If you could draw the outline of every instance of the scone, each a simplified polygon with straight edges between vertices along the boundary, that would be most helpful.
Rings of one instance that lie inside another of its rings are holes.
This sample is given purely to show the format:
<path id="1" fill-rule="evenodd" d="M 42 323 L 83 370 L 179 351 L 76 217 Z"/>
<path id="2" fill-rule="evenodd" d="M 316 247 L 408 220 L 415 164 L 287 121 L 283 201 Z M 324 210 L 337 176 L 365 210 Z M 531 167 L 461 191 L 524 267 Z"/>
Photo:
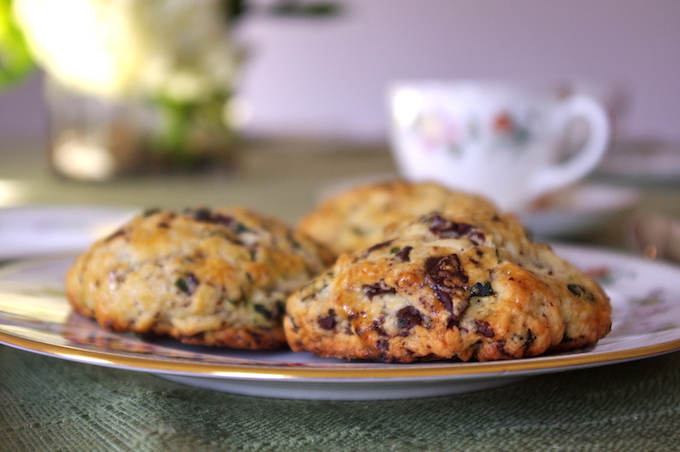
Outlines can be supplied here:
<path id="1" fill-rule="evenodd" d="M 238 207 L 230 209 L 192 209 L 179 213 L 164 211 L 150 211 L 135 218 L 108 237 L 97 242 L 78 258 L 68 273 L 65 281 L 66 295 L 75 310 L 98 321 L 101 325 L 109 329 L 170 336 L 186 343 L 252 349 L 273 349 L 287 346 L 282 325 L 286 297 L 297 288 L 332 264 L 334 256 L 327 248 L 277 220 Z"/>
<path id="2" fill-rule="evenodd" d="M 373 360 L 405 363 L 417 361 L 450 359 L 487 361 L 530 357 L 549 352 L 578 348 L 595 343 L 611 329 L 611 309 L 608 297 L 597 283 L 554 253 L 548 245 L 533 243 L 528 239 L 520 223 L 512 216 L 488 215 L 453 215 L 434 212 L 396 230 L 382 242 L 356 253 L 342 255 L 331 269 L 294 293 L 288 300 L 284 326 L 289 344 L 294 351 L 308 351 L 326 357 Z"/>
<path id="3" fill-rule="evenodd" d="M 386 227 L 414 219 L 431 211 L 438 211 L 455 214 L 493 214 L 496 210 L 494 205 L 485 198 L 460 191 L 454 191 L 434 183 L 410 183 L 399 179 L 377 183 L 362 185 L 345 191 L 324 201 L 314 210 L 301 219 L 298 226 L 302 231 L 332 247 L 336 253 L 351 252 L 370 246 L 380 241 Z"/>

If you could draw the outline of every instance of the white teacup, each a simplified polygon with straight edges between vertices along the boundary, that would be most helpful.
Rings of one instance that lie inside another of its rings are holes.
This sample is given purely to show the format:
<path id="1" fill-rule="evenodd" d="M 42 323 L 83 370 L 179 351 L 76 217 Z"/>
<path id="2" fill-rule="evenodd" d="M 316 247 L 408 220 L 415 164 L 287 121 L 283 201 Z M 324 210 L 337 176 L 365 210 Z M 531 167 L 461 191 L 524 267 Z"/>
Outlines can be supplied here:
<path id="1" fill-rule="evenodd" d="M 541 89 L 503 83 L 422 81 L 396 83 L 390 87 L 389 98 L 391 113 L 391 140 L 396 162 L 404 178 L 414 181 L 434 181 L 450 187 L 486 195 L 504 210 L 521 210 L 537 197 L 580 180 L 595 168 L 608 148 L 610 127 L 606 111 L 595 99 L 580 94 L 562 98 L 558 90 Z M 588 134 L 579 149 L 565 158 L 563 150 L 569 126 L 576 121 L 587 125 Z"/>

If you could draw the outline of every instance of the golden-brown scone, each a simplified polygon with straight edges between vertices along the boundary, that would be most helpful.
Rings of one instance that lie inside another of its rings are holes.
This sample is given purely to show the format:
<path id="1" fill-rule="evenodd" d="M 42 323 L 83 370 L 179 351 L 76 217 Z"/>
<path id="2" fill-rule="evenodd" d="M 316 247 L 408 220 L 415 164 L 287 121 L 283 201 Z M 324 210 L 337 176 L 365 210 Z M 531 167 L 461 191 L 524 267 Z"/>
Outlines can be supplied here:
<path id="1" fill-rule="evenodd" d="M 361 185 L 329 198 L 323 202 L 314 210 L 301 219 L 298 225 L 300 229 L 316 239 L 331 246 L 336 253 L 351 252 L 365 248 L 380 241 L 386 227 L 414 219 L 429 212 L 438 211 L 456 214 L 483 214 L 495 213 L 495 206 L 485 198 L 460 191 L 454 191 L 434 183 L 411 183 L 401 180 L 393 180 L 376 183 Z"/>
<path id="2" fill-rule="evenodd" d="M 333 267 L 294 293 L 288 300 L 284 326 L 289 344 L 294 351 L 309 351 L 324 357 L 402 362 L 455 359 L 484 361 L 530 357 L 548 352 L 579 348 L 596 342 L 611 329 L 611 309 L 608 297 L 593 280 L 556 255 L 548 245 L 532 243 L 514 216 L 486 215 L 454 215 L 435 212 L 425 215 L 395 231 L 382 242 L 356 253 L 342 255 Z"/>
<path id="3" fill-rule="evenodd" d="M 290 228 L 278 220 L 237 207 L 230 209 L 192 209 L 179 213 L 164 211 L 150 211 L 133 219 L 110 236 L 95 243 L 77 259 L 67 275 L 65 284 L 67 297 L 77 311 L 96 320 L 103 326 L 114 330 L 166 335 L 187 343 L 253 349 L 272 349 L 286 346 L 282 321 L 287 295 L 332 264 L 334 257 L 330 251 L 307 236 Z"/>

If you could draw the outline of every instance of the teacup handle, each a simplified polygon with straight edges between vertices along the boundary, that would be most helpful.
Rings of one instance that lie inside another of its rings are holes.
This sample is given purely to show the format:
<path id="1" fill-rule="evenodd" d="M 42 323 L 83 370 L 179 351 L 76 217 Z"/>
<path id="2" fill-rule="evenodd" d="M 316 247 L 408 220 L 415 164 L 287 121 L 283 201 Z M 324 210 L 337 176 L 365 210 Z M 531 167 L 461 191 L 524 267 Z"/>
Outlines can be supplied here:
<path id="1" fill-rule="evenodd" d="M 596 101 L 589 97 L 581 95 L 575 95 L 563 102 L 564 114 L 564 122 L 562 126 L 565 130 L 567 125 L 573 120 L 581 118 L 585 119 L 588 125 L 588 139 L 579 150 L 565 162 L 554 163 L 536 173 L 529 184 L 529 190 L 534 197 L 571 184 L 582 178 L 596 167 L 607 150 L 610 136 L 610 124 L 604 108 Z"/>

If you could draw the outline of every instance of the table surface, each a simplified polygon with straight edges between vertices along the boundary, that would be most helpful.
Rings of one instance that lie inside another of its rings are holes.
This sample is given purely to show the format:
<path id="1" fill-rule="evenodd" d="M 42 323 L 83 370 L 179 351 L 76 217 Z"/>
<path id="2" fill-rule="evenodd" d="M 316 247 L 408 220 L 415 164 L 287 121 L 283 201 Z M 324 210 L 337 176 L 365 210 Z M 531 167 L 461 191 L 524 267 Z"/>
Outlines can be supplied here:
<path id="1" fill-rule="evenodd" d="M 385 401 L 303 401 L 241 396 L 180 385 L 143 373 L 71 362 L 0 346 L 0 451 L 111 450 L 122 451 L 195 450 L 535 450 L 680 450 L 680 352 L 620 364 L 534 377 L 496 389 L 442 397 Z M 81 183 L 58 178 L 48 171 L 45 154 L 34 151 L 35 144 L 9 144 L 0 150 L 0 206 L 48 204 L 181 208 L 198 205 L 213 206 L 244 205 L 294 223 L 325 194 L 352 183 L 396 174 L 386 147 L 330 142 L 320 143 L 262 142 L 250 143 L 232 169 L 180 175 L 148 175 L 102 183 Z M 680 216 L 680 186 L 672 184 L 638 186 L 644 199 L 626 218 L 656 210 Z M 574 240 L 589 245 L 624 248 L 624 229 L 627 223 L 618 219 Z"/>

